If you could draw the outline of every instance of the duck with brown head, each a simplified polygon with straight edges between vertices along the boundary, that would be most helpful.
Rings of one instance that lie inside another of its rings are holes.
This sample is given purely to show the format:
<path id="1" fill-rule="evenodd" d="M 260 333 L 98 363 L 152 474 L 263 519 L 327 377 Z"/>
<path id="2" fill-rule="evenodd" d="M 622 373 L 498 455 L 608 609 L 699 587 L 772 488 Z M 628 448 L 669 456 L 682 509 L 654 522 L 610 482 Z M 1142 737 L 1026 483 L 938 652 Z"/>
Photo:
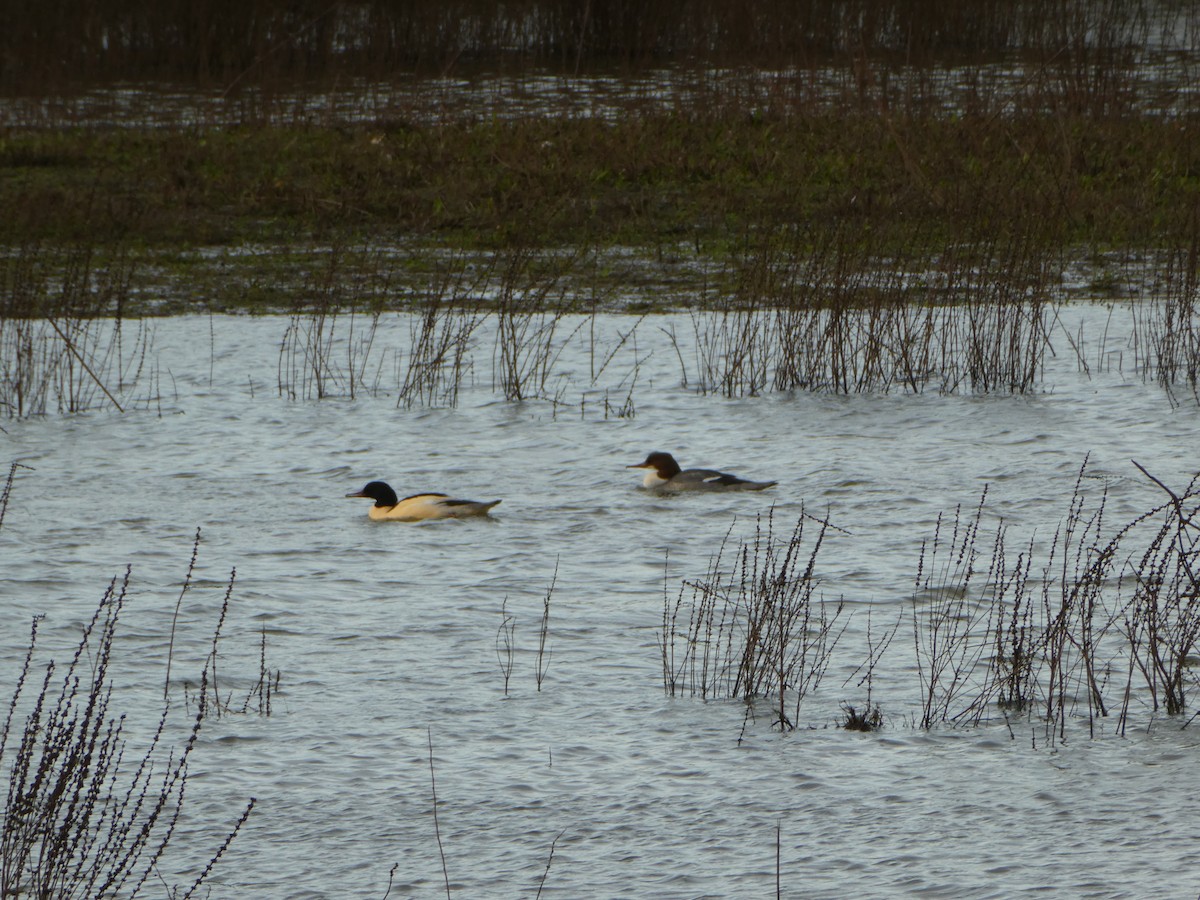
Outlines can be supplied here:
<path id="1" fill-rule="evenodd" d="M 671 454 L 658 451 L 649 454 L 642 463 L 630 465 L 626 468 L 647 469 L 642 485 L 647 489 L 666 492 L 689 491 L 758 491 L 774 486 L 777 482 L 760 482 L 750 481 L 728 473 L 706 469 L 682 469 Z"/>

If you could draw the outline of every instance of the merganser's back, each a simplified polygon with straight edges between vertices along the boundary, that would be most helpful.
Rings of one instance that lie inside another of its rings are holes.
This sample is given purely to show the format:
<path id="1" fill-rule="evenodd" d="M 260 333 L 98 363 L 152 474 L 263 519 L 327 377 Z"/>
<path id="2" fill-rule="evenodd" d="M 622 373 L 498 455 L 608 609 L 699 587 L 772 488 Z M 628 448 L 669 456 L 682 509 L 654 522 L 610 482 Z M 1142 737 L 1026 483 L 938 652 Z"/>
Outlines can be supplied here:
<path id="1" fill-rule="evenodd" d="M 668 452 L 651 452 L 643 462 L 626 467 L 648 469 L 643 481 L 644 488 L 661 491 L 758 491 L 774 486 L 777 482 L 758 482 L 750 481 L 728 473 L 705 469 L 691 469 L 683 470 Z"/>
<path id="2" fill-rule="evenodd" d="M 346 494 L 347 498 L 367 498 L 375 501 L 369 510 L 369 519 L 378 520 L 415 521 L 440 518 L 463 518 L 477 516 L 487 516 L 489 512 L 500 500 L 485 502 L 452 498 L 445 494 L 433 492 L 416 494 L 400 499 L 392 488 L 384 482 L 375 481 L 369 483 L 360 491 Z"/>

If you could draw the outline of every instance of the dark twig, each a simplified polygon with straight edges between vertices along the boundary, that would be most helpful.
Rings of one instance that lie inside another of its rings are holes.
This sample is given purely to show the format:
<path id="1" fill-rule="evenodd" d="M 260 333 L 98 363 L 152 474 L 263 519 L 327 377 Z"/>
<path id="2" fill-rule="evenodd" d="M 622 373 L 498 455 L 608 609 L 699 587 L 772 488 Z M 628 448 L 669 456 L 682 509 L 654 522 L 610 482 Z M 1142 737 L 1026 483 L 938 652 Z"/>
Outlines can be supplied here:
<path id="1" fill-rule="evenodd" d="M 538 889 L 535 896 L 535 900 L 540 897 L 554 857 L 555 850 L 558 840 L 565 834 L 565 829 L 558 833 L 552 842 L 547 860 L 545 869 L 539 881 Z"/>
<path id="2" fill-rule="evenodd" d="M 436 779 L 433 759 L 432 730 L 427 728 L 427 733 L 429 753 L 429 763 L 431 779 L 432 807 L 436 841 L 438 846 L 443 872 L 445 888 L 447 898 L 451 897 L 451 892 L 448 873 L 448 869 L 441 836 L 437 808 Z"/>

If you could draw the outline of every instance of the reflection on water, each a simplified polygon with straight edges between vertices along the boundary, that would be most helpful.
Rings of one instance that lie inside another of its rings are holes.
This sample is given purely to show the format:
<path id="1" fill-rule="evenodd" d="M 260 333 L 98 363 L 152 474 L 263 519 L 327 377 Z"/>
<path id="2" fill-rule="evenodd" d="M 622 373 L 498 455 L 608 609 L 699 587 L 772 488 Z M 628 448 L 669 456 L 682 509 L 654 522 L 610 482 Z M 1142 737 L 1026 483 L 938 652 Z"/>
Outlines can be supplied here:
<path id="1" fill-rule="evenodd" d="M 1128 738 L 1073 721 L 1065 741 L 1049 741 L 1039 722 L 998 717 L 977 728 L 919 730 L 920 688 L 907 621 L 877 671 L 873 690 L 886 719 L 882 732 L 861 735 L 837 728 L 841 702 L 859 702 L 867 608 L 876 625 L 900 613 L 913 596 L 919 555 L 940 514 L 973 507 L 989 484 L 984 528 L 1007 522 L 1012 545 L 1049 540 L 1066 515 L 1083 457 L 1090 455 L 1088 497 L 1107 488 L 1110 520 L 1123 523 L 1162 496 L 1129 462 L 1134 458 L 1170 486 L 1191 478 L 1200 411 L 1115 368 L 1082 375 L 1073 353 L 1048 358 L 1044 392 L 1021 397 L 908 394 L 841 396 L 783 392 L 732 400 L 685 389 L 665 319 L 650 321 L 596 383 L 582 331 L 560 351 L 548 399 L 506 403 L 479 362 L 451 408 L 398 407 L 395 388 L 322 402 L 281 400 L 275 387 L 285 318 L 174 318 L 155 325 L 161 401 L 131 411 L 5 422 L 5 457 L 24 462 L 0 536 L 4 613 L 0 666 L 10 683 L 24 652 L 30 617 L 42 612 L 45 652 L 66 653 L 111 575 L 134 566 L 114 673 L 135 722 L 158 708 L 172 615 L 197 525 L 204 530 L 193 586 L 182 603 L 172 672 L 177 703 L 204 663 L 231 567 L 238 571 L 219 667 L 230 692 L 247 692 L 258 675 L 263 629 L 268 665 L 282 674 L 271 717 L 233 714 L 206 723 L 179 840 L 211 846 L 204 822 L 229 822 L 250 795 L 259 805 L 212 880 L 214 897 L 383 896 L 394 864 L 393 897 L 445 893 L 432 812 L 430 741 L 442 844 L 453 893 L 473 897 L 533 895 L 545 874 L 544 896 L 730 897 L 767 895 L 775 889 L 776 833 L 785 895 L 1006 897 L 1037 889 L 1070 896 L 1187 896 L 1197 892 L 1190 801 L 1197 788 L 1198 730 L 1153 714 L 1141 697 Z M 768 508 L 787 527 L 806 509 L 838 525 L 819 555 L 822 595 L 845 602 L 851 623 L 819 688 L 805 699 L 796 731 L 782 734 L 738 704 L 665 696 L 659 651 L 664 601 L 704 573 L 725 535 L 740 543 Z M 345 494 L 378 477 L 404 494 L 424 490 L 503 498 L 493 520 L 376 524 Z M 687 462 L 779 481 L 768 492 L 658 497 L 641 492 L 634 464 L 658 448 Z M 1090 360 L 1118 329 L 1105 308 L 1067 308 Z M 377 353 L 407 348 L 408 320 L 382 318 Z M 636 359 L 635 415 L 611 416 L 597 396 L 624 394 Z M 614 316 L 599 323 L 610 347 L 636 320 Z M 539 629 L 552 580 L 546 647 L 539 648 Z M 492 349 L 480 330 L 474 352 L 485 361 Z M 676 339 L 691 333 L 685 316 L 673 322 Z M 506 691 L 504 635 L 513 646 Z"/>
<path id="2" fill-rule="evenodd" d="M 1141 114 L 1175 116 L 1194 111 L 1196 99 L 1194 26 L 1134 48 L 1077 59 L 1070 55 L 1008 59 L 964 64 L 912 65 L 881 57 L 870 65 L 811 65 L 762 68 L 748 67 L 681 66 L 613 75 L 572 75 L 536 69 L 515 74 L 484 73 L 470 76 L 402 77 L 386 81 L 341 77 L 332 88 L 240 85 L 237 90 L 192 88 L 157 82 L 97 87 L 75 93 L 0 97 L 0 123 L 7 127 L 57 127 L 88 124 L 137 128 L 186 128 L 273 124 L 277 125 L 422 124 L 554 116 L 615 120 L 633 115 L 709 109 L 734 103 L 752 113 L 785 110 L 905 108 L 925 114 L 993 114 L 1020 111 L 1060 114 L 1062 102 Z"/>

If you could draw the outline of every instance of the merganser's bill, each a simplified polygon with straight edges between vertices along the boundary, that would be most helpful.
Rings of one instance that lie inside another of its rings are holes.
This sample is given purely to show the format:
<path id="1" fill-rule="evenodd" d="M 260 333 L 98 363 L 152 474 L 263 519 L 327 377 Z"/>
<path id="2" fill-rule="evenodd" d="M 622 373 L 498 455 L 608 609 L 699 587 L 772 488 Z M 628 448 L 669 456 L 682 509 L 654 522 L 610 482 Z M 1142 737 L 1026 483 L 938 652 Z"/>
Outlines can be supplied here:
<path id="1" fill-rule="evenodd" d="M 750 481 L 728 473 L 705 469 L 691 469 L 683 470 L 668 452 L 651 452 L 643 462 L 626 467 L 648 469 L 643 481 L 643 486 L 648 489 L 663 491 L 721 491 L 740 490 L 757 491 L 771 487 L 778 482 L 758 482 Z"/>
<path id="2" fill-rule="evenodd" d="M 367 498 L 375 501 L 369 510 L 369 519 L 376 520 L 414 521 L 441 518 L 461 518 L 488 515 L 489 511 L 502 501 L 484 502 L 452 498 L 442 493 L 420 493 L 400 499 L 392 488 L 384 482 L 375 481 L 368 483 L 361 491 L 345 494 L 349 498 Z"/>

